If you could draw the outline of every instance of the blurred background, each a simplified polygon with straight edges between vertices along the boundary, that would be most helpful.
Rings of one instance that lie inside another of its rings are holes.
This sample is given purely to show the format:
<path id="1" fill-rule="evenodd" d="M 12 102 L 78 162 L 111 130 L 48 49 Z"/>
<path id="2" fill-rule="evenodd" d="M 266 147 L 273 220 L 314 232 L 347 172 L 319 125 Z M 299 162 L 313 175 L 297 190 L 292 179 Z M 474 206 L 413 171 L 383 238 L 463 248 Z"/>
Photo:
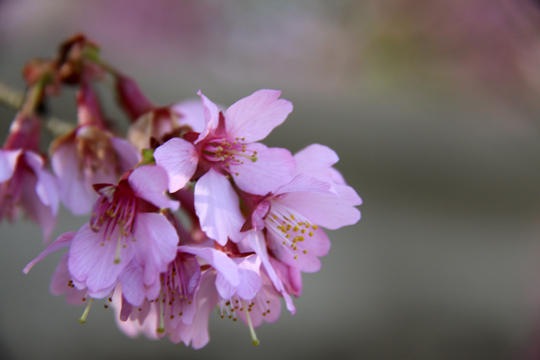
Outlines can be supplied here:
<path id="1" fill-rule="evenodd" d="M 261 88 L 281 89 L 282 97 L 293 102 L 295 111 L 264 141 L 267 145 L 283 147 L 295 152 L 314 142 L 335 148 L 341 159 L 337 167 L 364 200 L 359 224 L 329 233 L 333 246 L 319 273 L 304 275 L 304 292 L 295 302 L 298 310 L 294 317 L 283 310 L 279 322 L 263 325 L 257 332 L 262 345 L 253 348 L 245 325 L 210 316 L 210 344 L 198 352 L 166 341 L 131 340 L 116 329 L 112 310 L 94 306 L 84 327 L 77 322 L 84 308 L 70 306 L 48 292 L 49 281 L 61 254 L 52 255 L 24 276 L 21 269 L 43 249 L 38 226 L 26 220 L 0 226 L 0 359 L 178 359 L 241 359 L 250 356 L 265 359 L 540 359 L 540 37 L 540 2 L 532 0 L 294 0 L 219 1 L 65 0 L 0 0 L 0 83 L 22 92 L 21 67 L 32 58 L 53 56 L 58 43 L 80 30 L 101 45 L 103 57 L 139 82 L 144 92 L 156 103 L 165 105 L 195 96 L 199 88 L 212 100 L 227 106 Z M 74 92 L 67 91 L 49 104 L 54 115 L 75 122 Z M 76 218 L 63 211 L 54 235 L 78 229 L 88 218 Z M 0 135 L 3 140 L 15 111 L 0 106 Z M 106 113 L 127 125 L 123 115 L 110 102 Z"/>

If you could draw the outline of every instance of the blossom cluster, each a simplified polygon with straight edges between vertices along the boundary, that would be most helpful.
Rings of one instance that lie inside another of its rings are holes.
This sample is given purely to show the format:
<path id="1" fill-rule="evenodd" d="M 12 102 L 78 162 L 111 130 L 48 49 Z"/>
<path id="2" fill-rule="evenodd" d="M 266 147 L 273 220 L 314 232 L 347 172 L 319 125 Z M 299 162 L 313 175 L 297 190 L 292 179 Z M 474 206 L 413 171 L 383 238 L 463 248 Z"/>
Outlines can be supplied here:
<path id="1" fill-rule="evenodd" d="M 77 231 L 62 234 L 23 269 L 25 273 L 50 253 L 67 248 L 51 279 L 50 290 L 55 295 L 65 294 L 68 304 L 87 304 L 80 322 L 85 323 L 92 301 L 105 298 L 105 309 L 112 303 L 120 330 L 133 337 L 141 333 L 151 338 L 168 338 L 199 349 L 209 342 L 208 324 L 210 313 L 217 307 L 220 316 L 242 321 L 249 328 L 254 345 L 259 343 L 254 330 L 264 322 L 274 323 L 280 315 L 282 300 L 291 315 L 296 311 L 292 299 L 302 293 L 302 272 L 317 272 L 321 266 L 320 258 L 329 252 L 330 242 L 323 228 L 334 229 L 357 223 L 361 199 L 333 166 L 338 160 L 336 153 L 325 145 L 313 144 L 293 155 L 287 149 L 267 147 L 260 142 L 276 127 L 285 121 L 294 107 L 276 90 L 261 89 L 226 108 L 215 104 L 199 91 L 199 98 L 164 107 L 155 106 L 142 93 L 135 82 L 100 59 L 97 46 L 82 36 L 76 36 L 62 45 L 56 59 L 29 62 L 24 72 L 29 88 L 24 104 L 14 119 L 7 141 L 0 151 L 0 218 L 15 219 L 21 210 L 41 226 L 46 244 L 53 229 L 60 202 L 75 215 L 90 215 L 89 221 Z M 49 96 L 57 95 L 64 85 L 77 86 L 77 126 L 56 138 L 50 146 L 50 163 L 54 176 L 47 168 L 48 158 L 39 152 L 40 107 Z M 94 84 L 110 77 L 115 81 L 114 96 L 132 122 L 125 139 L 117 136 L 102 111 Z"/>

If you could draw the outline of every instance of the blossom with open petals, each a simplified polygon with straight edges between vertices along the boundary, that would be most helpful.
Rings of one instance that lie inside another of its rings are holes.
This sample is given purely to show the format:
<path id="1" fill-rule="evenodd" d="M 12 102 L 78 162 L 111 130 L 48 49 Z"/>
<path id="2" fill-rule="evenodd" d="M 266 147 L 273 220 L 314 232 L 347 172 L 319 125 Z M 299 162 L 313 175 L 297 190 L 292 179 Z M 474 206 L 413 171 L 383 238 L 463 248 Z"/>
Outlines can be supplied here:
<path id="1" fill-rule="evenodd" d="M 230 106 L 224 114 L 218 110 L 217 106 L 200 93 L 203 103 L 206 126 L 202 133 L 187 134 L 182 138 L 173 138 L 158 148 L 154 154 L 157 164 L 165 168 L 169 175 L 169 191 L 174 192 L 181 188 L 193 177 L 199 177 L 195 187 L 195 205 L 202 229 L 211 238 L 224 246 L 229 239 L 237 242 L 243 239 L 240 229 L 243 221 L 239 222 L 238 198 L 229 180 L 231 178 L 240 189 L 249 193 L 264 195 L 281 185 L 291 180 L 291 172 L 295 167 L 293 158 L 288 150 L 276 148 L 269 148 L 257 142 L 267 136 L 273 128 L 281 124 L 292 110 L 292 103 L 279 98 L 281 91 L 271 90 L 260 90 Z"/>
<path id="2" fill-rule="evenodd" d="M 178 202 L 169 200 L 164 194 L 167 186 L 167 175 L 164 170 L 156 166 L 142 166 L 123 176 L 117 186 L 106 184 L 94 185 L 100 195 L 95 204 L 90 222 L 84 224 L 74 237 L 70 248 L 68 266 L 75 284 L 79 288 L 86 287 L 92 297 L 101 298 L 112 291 L 118 280 L 120 274 L 133 260 L 142 270 L 142 287 L 151 288 L 160 280 L 160 273 L 166 271 L 169 264 L 175 257 L 175 250 L 178 243 L 178 235 L 166 217 L 157 212 L 162 208 L 170 208 L 174 210 L 178 207 Z"/>
<path id="3" fill-rule="evenodd" d="M 58 179 L 60 187 L 60 196 L 63 204 L 75 215 L 81 215 L 89 213 L 97 196 L 92 187 L 95 183 L 116 183 L 123 173 L 133 168 L 140 161 L 140 156 L 135 147 L 125 140 L 115 136 L 107 129 L 103 120 L 96 96 L 89 85 L 83 84 L 77 95 L 79 125 L 71 132 L 55 140 L 51 147 L 51 160 L 53 169 Z"/>
<path id="4" fill-rule="evenodd" d="M 26 215 L 41 226 L 44 240 L 46 243 L 55 225 L 59 202 L 58 187 L 56 180 L 45 168 L 44 158 L 38 152 L 39 121 L 35 118 L 18 114 L 11 126 L 10 133 L 4 146 L 0 151 L 0 222 L 4 217 L 14 221 L 19 215 L 21 208 Z"/>

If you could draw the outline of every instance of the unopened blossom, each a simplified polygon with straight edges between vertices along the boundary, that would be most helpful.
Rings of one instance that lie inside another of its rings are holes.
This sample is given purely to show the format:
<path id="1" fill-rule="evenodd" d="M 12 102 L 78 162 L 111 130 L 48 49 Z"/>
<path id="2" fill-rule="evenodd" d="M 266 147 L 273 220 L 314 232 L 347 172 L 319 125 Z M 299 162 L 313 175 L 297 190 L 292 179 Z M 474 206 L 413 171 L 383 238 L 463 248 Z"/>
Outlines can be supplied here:
<path id="1" fill-rule="evenodd" d="M 102 298 L 113 290 L 122 271 L 133 261 L 142 269 L 142 281 L 140 285 L 146 289 L 157 289 L 155 296 L 159 293 L 159 285 L 160 273 L 166 271 L 169 264 L 176 256 L 175 251 L 178 241 L 178 236 L 174 228 L 166 218 L 157 211 L 162 208 L 170 208 L 175 210 L 179 203 L 169 200 L 164 193 L 167 187 L 167 173 L 157 166 L 143 166 L 125 174 L 117 185 L 106 184 L 94 185 L 100 196 L 94 205 L 91 220 L 80 228 L 74 238 L 70 248 L 68 266 L 75 284 L 79 288 L 86 287 L 93 298 Z"/>
<path id="2" fill-rule="evenodd" d="M 56 180 L 45 168 L 45 158 L 38 153 L 39 121 L 35 116 L 30 116 L 19 113 L 13 122 L 6 142 L 0 151 L 0 222 L 4 217 L 12 221 L 18 218 L 21 211 L 41 226 L 44 240 L 46 243 L 55 225 L 59 202 L 58 187 Z"/>
<path id="3" fill-rule="evenodd" d="M 281 92 L 273 90 L 260 90 L 237 102 L 227 109 L 225 113 L 219 111 L 217 106 L 200 93 L 203 105 L 206 126 L 202 133 L 187 134 L 182 138 L 173 138 L 157 149 L 154 154 L 157 164 L 165 168 L 169 175 L 169 191 L 174 192 L 181 188 L 193 177 L 199 178 L 195 186 L 195 206 L 202 230 L 211 238 L 224 246 L 229 239 L 237 242 L 243 239 L 240 229 L 243 222 L 239 217 L 238 198 L 231 184 L 230 179 L 241 189 L 249 193 L 264 195 L 290 180 L 295 165 L 291 153 L 285 149 L 269 148 L 257 142 L 267 136 L 273 128 L 281 124 L 292 110 L 292 103 L 279 98 Z"/>
<path id="4" fill-rule="evenodd" d="M 51 147 L 51 159 L 54 172 L 58 178 L 62 203 L 75 215 L 81 215 L 89 213 L 97 196 L 91 185 L 98 183 L 116 183 L 123 173 L 133 168 L 140 161 L 140 156 L 136 149 L 128 142 L 115 136 L 108 130 L 102 117 L 100 107 L 95 93 L 88 84 L 83 83 L 77 94 L 78 116 L 78 126 L 71 132 L 55 140 Z"/>

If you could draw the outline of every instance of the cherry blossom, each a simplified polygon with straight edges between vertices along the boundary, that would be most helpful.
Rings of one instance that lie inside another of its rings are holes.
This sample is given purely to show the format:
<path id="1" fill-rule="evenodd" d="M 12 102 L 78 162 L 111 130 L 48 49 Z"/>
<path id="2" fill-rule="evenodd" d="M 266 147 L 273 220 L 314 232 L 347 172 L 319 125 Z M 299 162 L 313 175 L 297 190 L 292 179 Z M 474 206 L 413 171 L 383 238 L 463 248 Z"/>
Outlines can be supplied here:
<path id="1" fill-rule="evenodd" d="M 175 257 L 175 249 L 178 243 L 178 237 L 174 228 L 162 214 L 156 212 L 161 208 L 177 209 L 178 203 L 167 198 L 163 193 L 167 185 L 167 176 L 164 170 L 155 166 L 142 166 L 123 176 L 117 186 L 106 184 L 94 185 L 100 195 L 94 206 L 91 221 L 82 226 L 75 236 L 71 245 L 68 266 L 77 288 L 87 287 L 92 297 L 100 298 L 111 292 L 116 285 L 119 275 L 133 259 L 142 270 L 142 286 L 148 288 L 156 285 L 160 278 L 160 273 L 166 271 L 168 265 Z"/>

